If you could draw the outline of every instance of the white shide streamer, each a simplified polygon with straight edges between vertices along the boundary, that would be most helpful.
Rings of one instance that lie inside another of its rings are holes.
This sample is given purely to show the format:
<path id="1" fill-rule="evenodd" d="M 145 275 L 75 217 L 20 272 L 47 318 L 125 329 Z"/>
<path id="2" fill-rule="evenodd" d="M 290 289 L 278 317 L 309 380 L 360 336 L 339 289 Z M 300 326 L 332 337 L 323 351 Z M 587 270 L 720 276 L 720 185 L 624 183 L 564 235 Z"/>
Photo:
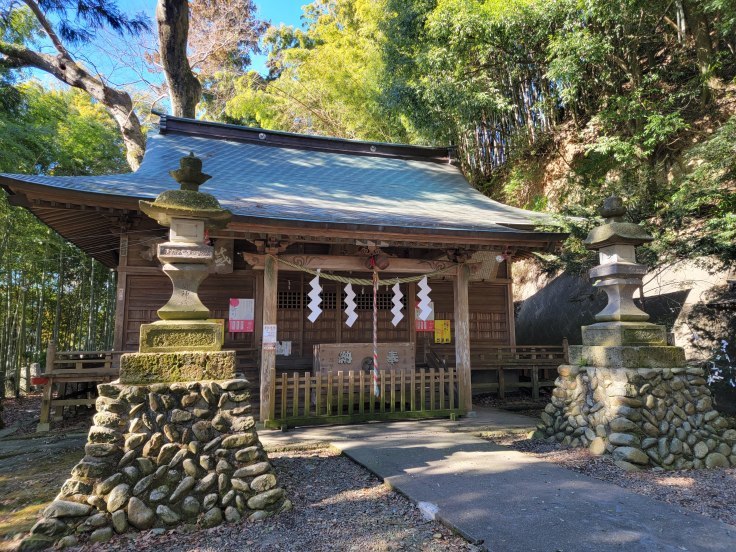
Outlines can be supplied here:
<path id="1" fill-rule="evenodd" d="M 420 308 L 419 317 L 422 321 L 426 321 L 428 319 L 432 312 L 429 296 L 431 289 L 428 284 L 426 275 L 418 284 L 420 290 L 417 296 L 421 299 L 417 306 Z"/>
<path id="2" fill-rule="evenodd" d="M 346 325 L 351 328 L 358 317 L 355 311 L 357 305 L 354 300 L 356 296 L 355 292 L 353 291 L 352 284 L 347 284 L 345 288 L 346 297 L 345 302 L 346 307 L 345 312 L 347 315 Z"/>
<path id="3" fill-rule="evenodd" d="M 310 313 L 308 316 L 308 320 L 313 323 L 315 322 L 322 312 L 320 305 L 322 301 L 320 294 L 322 290 L 319 281 L 319 272 L 310 282 L 311 287 L 312 289 L 308 295 L 310 299 L 308 306 Z"/>
<path id="4" fill-rule="evenodd" d="M 398 282 L 392 287 L 393 293 L 393 297 L 392 302 L 394 306 L 391 310 L 392 314 L 394 315 L 392 321 L 393 326 L 397 326 L 404 316 L 402 312 L 401 313 L 403 306 L 402 302 L 403 294 L 400 289 L 400 285 Z"/>

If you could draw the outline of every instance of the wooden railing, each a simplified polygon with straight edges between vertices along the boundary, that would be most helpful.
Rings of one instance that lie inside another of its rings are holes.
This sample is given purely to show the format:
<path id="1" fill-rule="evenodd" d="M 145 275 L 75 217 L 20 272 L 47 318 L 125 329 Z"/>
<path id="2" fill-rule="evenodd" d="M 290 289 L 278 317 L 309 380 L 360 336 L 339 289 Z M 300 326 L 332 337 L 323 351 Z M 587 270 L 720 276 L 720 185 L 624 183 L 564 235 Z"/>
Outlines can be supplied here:
<path id="1" fill-rule="evenodd" d="M 497 372 L 497 382 L 473 382 L 473 392 L 496 391 L 500 398 L 504 398 L 507 391 L 520 388 L 531 388 L 533 398 L 538 398 L 540 389 L 546 387 L 554 387 L 557 366 L 568 362 L 567 340 L 560 346 L 539 345 L 509 346 L 471 345 L 471 369 L 472 373 L 489 372 Z M 429 353 L 450 367 L 455 364 L 455 354 L 452 348 L 434 346 Z M 507 380 L 508 372 L 516 372 L 519 379 Z"/>
<path id="2" fill-rule="evenodd" d="M 322 374 L 302 373 L 282 374 L 275 382 L 273 411 L 269 420 L 265 421 L 266 428 L 285 427 L 303 425 L 355 422 L 373 420 L 393 420 L 438 417 L 453 417 L 460 414 L 456 371 L 451 368 L 435 370 L 382 371 L 379 383 L 379 396 L 375 397 L 372 373 L 367 371 L 352 371 Z"/>
<path id="3" fill-rule="evenodd" d="M 31 381 L 35 385 L 42 385 L 43 389 L 39 423 L 36 431 L 49 431 L 53 410 L 53 421 L 59 421 L 63 418 L 64 408 L 94 405 L 96 398 L 96 384 L 111 381 L 118 377 L 118 368 L 113 365 L 113 351 L 56 351 L 54 343 L 50 342 L 47 351 L 45 372 Z"/>

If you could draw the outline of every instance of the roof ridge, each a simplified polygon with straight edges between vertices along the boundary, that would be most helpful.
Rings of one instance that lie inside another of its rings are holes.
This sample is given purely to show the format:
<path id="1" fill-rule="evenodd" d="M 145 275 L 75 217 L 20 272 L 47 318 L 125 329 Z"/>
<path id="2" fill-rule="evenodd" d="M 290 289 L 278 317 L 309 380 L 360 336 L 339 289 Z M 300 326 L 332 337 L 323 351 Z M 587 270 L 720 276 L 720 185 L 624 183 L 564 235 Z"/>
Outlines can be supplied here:
<path id="1" fill-rule="evenodd" d="M 160 117 L 159 126 L 159 134 L 175 133 L 246 142 L 257 143 L 261 145 L 361 155 L 409 159 L 449 164 L 454 161 L 455 146 L 446 146 L 436 147 L 366 141 L 272 130 L 217 122 L 178 117 L 154 111 L 152 113 Z"/>

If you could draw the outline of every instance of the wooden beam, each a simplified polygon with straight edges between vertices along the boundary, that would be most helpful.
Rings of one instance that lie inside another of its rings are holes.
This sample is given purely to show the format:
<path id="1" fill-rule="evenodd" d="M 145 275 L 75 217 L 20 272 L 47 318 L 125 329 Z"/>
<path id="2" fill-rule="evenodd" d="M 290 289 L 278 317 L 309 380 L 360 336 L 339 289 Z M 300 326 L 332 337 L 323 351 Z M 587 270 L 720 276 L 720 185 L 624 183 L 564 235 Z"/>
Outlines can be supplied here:
<path id="1" fill-rule="evenodd" d="M 458 376 L 459 398 L 460 409 L 467 415 L 473 415 L 471 379 L 470 344 L 469 333 L 469 296 L 468 292 L 469 272 L 468 267 L 464 266 L 458 269 L 454 287 L 454 308 L 456 367 Z"/>
<path id="2" fill-rule="evenodd" d="M 275 418 L 275 401 L 276 355 L 275 346 L 261 344 L 261 356 L 260 406 L 260 422 L 265 423 Z M 265 259 L 263 282 L 263 303 L 262 320 L 263 326 L 277 324 L 278 261 L 268 255 Z"/>
<path id="3" fill-rule="evenodd" d="M 315 255 L 293 255 L 280 255 L 279 258 L 304 268 L 349 272 L 370 272 L 365 263 L 367 258 L 359 256 Z M 458 267 L 458 263 L 446 261 L 421 260 L 401 258 L 390 258 L 390 265 L 384 272 L 392 274 L 405 273 L 418 274 L 440 270 L 447 268 L 451 269 Z M 267 255 L 242 253 L 244 260 L 255 270 L 265 270 Z M 448 270 L 445 274 L 449 276 L 454 274 L 454 270 Z M 281 264 L 281 270 L 289 270 L 288 266 Z"/>
<path id="4" fill-rule="evenodd" d="M 416 341 L 415 318 L 416 312 L 415 308 L 416 298 L 416 282 L 409 282 L 407 286 L 407 306 L 408 332 L 409 341 L 415 346 L 415 359 L 416 357 Z"/>

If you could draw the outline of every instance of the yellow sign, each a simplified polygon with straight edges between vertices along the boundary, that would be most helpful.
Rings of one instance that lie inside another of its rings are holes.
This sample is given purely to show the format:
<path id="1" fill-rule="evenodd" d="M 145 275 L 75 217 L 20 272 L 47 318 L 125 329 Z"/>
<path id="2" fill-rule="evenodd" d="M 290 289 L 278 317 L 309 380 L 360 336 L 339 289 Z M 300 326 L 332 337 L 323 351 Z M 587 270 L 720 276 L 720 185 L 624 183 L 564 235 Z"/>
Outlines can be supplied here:
<path id="1" fill-rule="evenodd" d="M 434 329 L 434 338 L 435 343 L 440 344 L 448 344 L 452 342 L 450 320 L 435 320 Z"/>

